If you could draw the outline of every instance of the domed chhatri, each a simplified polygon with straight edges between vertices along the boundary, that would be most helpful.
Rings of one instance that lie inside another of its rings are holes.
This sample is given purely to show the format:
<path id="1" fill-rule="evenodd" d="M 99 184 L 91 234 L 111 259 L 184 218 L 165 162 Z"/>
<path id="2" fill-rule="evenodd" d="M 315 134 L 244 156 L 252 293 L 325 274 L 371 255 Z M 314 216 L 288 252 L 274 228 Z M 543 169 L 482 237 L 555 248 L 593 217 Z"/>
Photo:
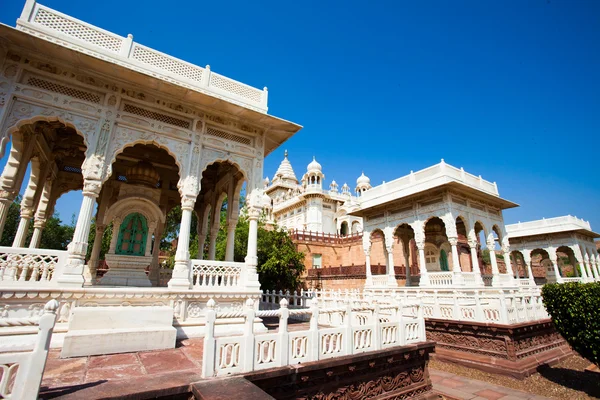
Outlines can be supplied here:
<path id="1" fill-rule="evenodd" d="M 308 164 L 307 168 L 307 172 L 322 172 L 322 168 L 321 164 L 317 162 L 315 157 L 313 155 L 313 161 Z"/>
<path id="2" fill-rule="evenodd" d="M 357 185 L 355 189 L 357 196 L 359 196 L 364 192 L 370 189 L 371 189 L 370 178 L 369 178 L 362 172 L 360 177 L 357 180 Z"/>
<path id="3" fill-rule="evenodd" d="M 126 172 L 127 183 L 132 184 L 138 184 L 154 188 L 156 187 L 160 179 L 160 175 L 159 174 L 150 162 L 143 160 L 133 166 L 128 168 Z"/>
<path id="4" fill-rule="evenodd" d="M 365 184 L 366 185 L 370 185 L 370 178 L 369 178 L 362 172 L 360 177 L 356 179 L 358 180 L 356 182 L 357 184 L 358 185 L 356 186 Z"/>

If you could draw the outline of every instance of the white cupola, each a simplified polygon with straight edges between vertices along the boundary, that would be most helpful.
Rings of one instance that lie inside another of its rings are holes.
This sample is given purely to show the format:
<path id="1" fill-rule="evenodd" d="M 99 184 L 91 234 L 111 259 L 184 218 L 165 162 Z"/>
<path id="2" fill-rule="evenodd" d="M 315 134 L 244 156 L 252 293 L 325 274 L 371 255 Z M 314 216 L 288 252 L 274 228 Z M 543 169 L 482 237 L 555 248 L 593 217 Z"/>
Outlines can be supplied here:
<path id="1" fill-rule="evenodd" d="M 322 172 L 322 168 L 320 164 L 316 160 L 313 156 L 313 161 L 308 164 L 306 174 L 305 174 L 307 182 L 307 188 L 316 188 L 320 189 L 322 186 L 323 180 L 325 176 Z"/>
<path id="2" fill-rule="evenodd" d="M 351 195 L 350 190 L 350 188 L 348 184 L 346 183 L 345 182 L 341 189 L 341 193 L 344 195 L 348 195 L 349 196 Z"/>
<path id="3" fill-rule="evenodd" d="M 333 180 L 330 185 L 330 192 L 334 193 L 338 193 L 338 185 L 335 180 Z"/>
<path id="4" fill-rule="evenodd" d="M 357 185 L 355 189 L 357 196 L 359 196 L 367 190 L 371 189 L 370 179 L 362 172 L 360 177 L 356 180 Z"/>

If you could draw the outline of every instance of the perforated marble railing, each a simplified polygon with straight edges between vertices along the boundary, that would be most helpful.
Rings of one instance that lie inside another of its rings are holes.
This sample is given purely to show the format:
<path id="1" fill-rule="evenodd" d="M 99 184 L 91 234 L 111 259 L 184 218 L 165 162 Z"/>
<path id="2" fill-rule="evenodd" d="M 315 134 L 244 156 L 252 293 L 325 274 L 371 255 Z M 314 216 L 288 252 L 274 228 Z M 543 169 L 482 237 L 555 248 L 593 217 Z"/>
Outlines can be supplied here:
<path id="1" fill-rule="evenodd" d="M 32 0 L 28 0 L 17 23 L 17 29 L 86 54 L 122 65 L 130 69 L 138 71 L 175 84 L 209 94 L 260 112 L 267 113 L 268 92 L 266 88 L 261 90 L 210 71 L 210 67 L 203 68 L 134 42 L 133 36 L 123 37 L 107 31 L 42 5 Z"/>
<path id="2" fill-rule="evenodd" d="M 320 360 L 378 350 L 424 341 L 425 337 L 424 319 L 418 305 L 405 306 L 399 305 L 358 304 L 349 302 L 338 308 L 327 309 L 319 308 L 317 300 L 312 301 L 309 309 L 289 309 L 287 299 L 281 299 L 279 309 L 273 310 L 256 311 L 252 300 L 248 300 L 243 310 L 238 313 L 237 317 L 243 317 L 245 321 L 243 336 L 215 337 L 214 325 L 219 315 L 216 311 L 214 300 L 210 299 L 207 306 L 202 372 L 203 377 L 221 376 Z M 279 328 L 277 333 L 254 334 L 254 317 L 279 317 Z M 288 318 L 301 315 L 310 315 L 310 329 L 303 331 L 288 332 Z M 320 316 L 326 316 L 335 315 L 331 327 L 319 327 Z M 232 317 L 231 313 L 226 313 L 228 318 Z"/>
<path id="3" fill-rule="evenodd" d="M 363 299 L 377 299 L 381 302 L 386 302 L 392 299 L 403 302 L 412 301 L 421 301 L 423 305 L 423 313 L 426 318 L 446 319 L 450 320 L 506 324 L 535 321 L 549 318 L 542 301 L 539 287 L 522 287 L 507 290 L 487 288 L 476 289 L 408 288 L 398 288 L 383 290 L 371 289 L 357 296 Z"/>
<path id="4" fill-rule="evenodd" d="M 0 282 L 4 285 L 18 285 L 35 286 L 49 284 L 54 284 L 55 278 L 66 263 L 68 256 L 67 251 L 41 249 L 0 247 Z"/>
<path id="5" fill-rule="evenodd" d="M 232 290 L 238 289 L 243 286 L 243 272 L 245 267 L 245 263 L 208 260 L 199 260 L 195 259 L 191 260 L 192 268 L 192 278 L 193 288 L 197 290 L 202 288 L 207 289 Z"/>

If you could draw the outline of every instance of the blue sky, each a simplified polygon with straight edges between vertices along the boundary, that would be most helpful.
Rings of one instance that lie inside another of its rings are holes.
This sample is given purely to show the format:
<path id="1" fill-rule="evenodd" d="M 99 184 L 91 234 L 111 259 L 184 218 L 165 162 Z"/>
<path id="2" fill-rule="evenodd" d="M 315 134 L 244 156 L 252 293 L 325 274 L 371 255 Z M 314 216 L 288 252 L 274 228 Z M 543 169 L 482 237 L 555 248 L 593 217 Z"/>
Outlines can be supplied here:
<path id="1" fill-rule="evenodd" d="M 269 86 L 269 113 L 301 124 L 305 128 L 266 159 L 265 174 L 272 177 L 286 149 L 299 177 L 314 154 L 323 166 L 327 184 L 334 178 L 340 185 L 347 181 L 352 187 L 363 169 L 375 185 L 444 160 L 498 184 L 501 196 L 520 204 L 519 208 L 504 212 L 506 223 L 570 214 L 589 220 L 596 231 L 600 231 L 598 164 L 600 145 L 600 1 L 545 0 L 478 1 L 308 1 L 302 2 L 264 1 L 190 2 L 186 4 L 145 1 L 89 1 L 45 0 L 42 4 L 124 36 L 132 32 L 135 41 L 199 65 L 211 64 L 212 70 L 257 87 Z M 13 26 L 25 2 L 0 0 L 0 22 Z M 80 195 L 74 194 L 60 200 L 57 208 L 64 220 L 69 220 L 73 209 L 78 209 Z"/>

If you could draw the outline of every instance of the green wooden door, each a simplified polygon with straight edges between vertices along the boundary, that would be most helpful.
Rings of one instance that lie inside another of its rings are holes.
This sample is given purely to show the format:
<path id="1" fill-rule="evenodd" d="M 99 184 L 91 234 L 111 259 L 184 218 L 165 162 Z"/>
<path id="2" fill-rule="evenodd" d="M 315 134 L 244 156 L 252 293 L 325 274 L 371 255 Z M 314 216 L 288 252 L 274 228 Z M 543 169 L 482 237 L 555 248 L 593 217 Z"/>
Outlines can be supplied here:
<path id="1" fill-rule="evenodd" d="M 148 231 L 147 224 L 145 217 L 138 213 L 132 213 L 127 216 L 121 224 L 117 245 L 116 254 L 139 256 L 144 256 Z"/>
<path id="2" fill-rule="evenodd" d="M 449 271 L 448 260 L 446 252 L 442 249 L 440 252 L 440 269 L 443 271 Z"/>

